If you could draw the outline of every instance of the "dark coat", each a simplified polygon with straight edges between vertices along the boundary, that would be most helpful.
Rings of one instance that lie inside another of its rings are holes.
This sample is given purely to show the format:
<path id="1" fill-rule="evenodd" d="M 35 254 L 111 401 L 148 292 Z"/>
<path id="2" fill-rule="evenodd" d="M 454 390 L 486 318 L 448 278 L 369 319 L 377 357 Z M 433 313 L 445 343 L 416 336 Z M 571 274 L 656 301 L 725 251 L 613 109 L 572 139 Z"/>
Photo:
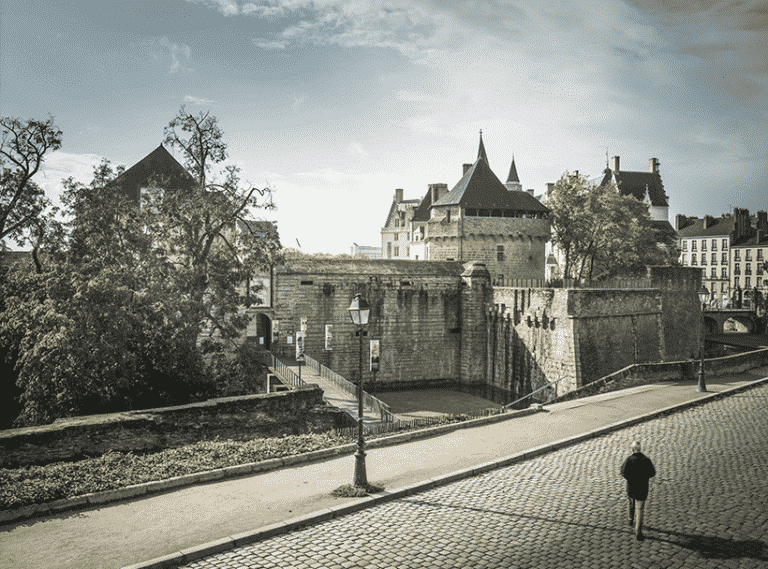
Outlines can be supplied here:
<path id="1" fill-rule="evenodd" d="M 635 452 L 626 459 L 621 468 L 621 474 L 627 481 L 627 492 L 629 497 L 638 500 L 646 500 L 648 495 L 649 487 L 649 479 L 655 476 L 656 472 L 653 464 L 650 459 L 640 452 Z"/>

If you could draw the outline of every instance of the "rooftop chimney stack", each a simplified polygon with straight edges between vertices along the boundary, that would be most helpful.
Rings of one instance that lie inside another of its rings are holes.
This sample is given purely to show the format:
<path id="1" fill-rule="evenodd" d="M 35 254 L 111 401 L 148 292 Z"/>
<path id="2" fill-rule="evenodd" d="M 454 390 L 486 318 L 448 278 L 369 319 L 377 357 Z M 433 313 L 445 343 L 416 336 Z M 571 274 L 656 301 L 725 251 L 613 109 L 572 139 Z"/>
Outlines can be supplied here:
<path id="1" fill-rule="evenodd" d="M 399 188 L 395 190 L 395 201 L 399 203 L 403 201 L 403 189 Z"/>
<path id="2" fill-rule="evenodd" d="M 434 204 L 438 201 L 445 195 L 448 193 L 447 184 L 441 183 L 437 183 L 435 184 L 429 184 L 429 191 L 431 194 L 431 203 Z"/>
<path id="3" fill-rule="evenodd" d="M 463 163 L 463 171 L 462 176 L 466 174 L 468 170 L 472 167 L 472 164 L 465 163 L 464 165 Z"/>
<path id="4" fill-rule="evenodd" d="M 652 173 L 658 173 L 660 164 L 659 160 L 656 158 L 653 158 L 649 159 L 649 172 Z"/>
<path id="5" fill-rule="evenodd" d="M 611 170 L 615 172 L 619 172 L 620 168 L 620 157 L 615 155 L 612 159 L 611 164 Z"/>
<path id="6" fill-rule="evenodd" d="M 764 211 L 757 211 L 757 229 L 762 231 L 764 234 L 768 233 L 768 212 Z"/>
<path id="7" fill-rule="evenodd" d="M 714 220 L 713 216 L 709 215 L 705 215 L 703 219 L 703 229 L 706 229 L 714 225 Z"/>

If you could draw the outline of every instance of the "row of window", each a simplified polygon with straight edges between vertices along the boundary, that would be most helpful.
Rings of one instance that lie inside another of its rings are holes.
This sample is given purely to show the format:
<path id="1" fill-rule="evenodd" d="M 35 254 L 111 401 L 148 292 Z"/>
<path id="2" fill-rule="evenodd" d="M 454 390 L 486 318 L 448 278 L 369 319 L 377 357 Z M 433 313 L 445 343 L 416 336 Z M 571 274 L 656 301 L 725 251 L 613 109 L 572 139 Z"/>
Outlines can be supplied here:
<path id="1" fill-rule="evenodd" d="M 720 263 L 726 265 L 728 264 L 728 253 L 724 251 L 721 255 Z M 710 264 L 717 265 L 718 263 L 717 253 L 711 253 L 710 258 Z M 691 253 L 691 265 L 698 265 L 698 260 L 697 253 Z M 701 262 L 701 265 L 708 265 L 707 260 L 706 253 L 702 253 L 700 258 Z M 684 266 L 688 266 L 688 256 L 684 253 L 681 258 L 681 261 Z"/>
<path id="2" fill-rule="evenodd" d="M 764 285 L 768 288 L 768 280 L 764 281 L 762 277 L 757 277 L 754 286 L 759 289 Z M 744 277 L 743 289 L 748 289 L 752 288 L 751 277 Z M 720 293 L 729 293 L 729 284 L 726 282 L 721 282 L 720 287 Z M 716 292 L 717 287 L 717 283 L 709 283 L 709 288 L 712 292 Z M 740 277 L 734 277 L 734 287 L 741 287 L 740 281 Z M 713 275 L 711 278 L 716 279 Z"/>
<path id="3" fill-rule="evenodd" d="M 688 246 L 690 241 L 690 251 L 697 251 L 699 246 L 699 240 L 682 240 L 681 247 L 682 251 L 688 251 Z M 711 251 L 717 251 L 718 245 L 718 239 L 714 239 L 709 240 Z M 707 246 L 708 240 L 703 238 L 700 242 L 700 251 L 707 251 Z M 724 237 L 721 241 L 722 249 L 728 249 L 728 239 Z"/>
<path id="4" fill-rule="evenodd" d="M 764 261 L 763 254 L 763 249 L 756 249 L 756 261 Z M 745 249 L 745 261 L 752 261 L 751 255 L 752 249 Z M 741 249 L 734 249 L 734 260 L 738 261 L 741 260 L 740 257 Z"/>
<path id="5" fill-rule="evenodd" d="M 744 274 L 748 275 L 752 275 L 752 264 L 745 264 L 745 272 Z M 756 275 L 763 275 L 763 265 L 759 263 L 756 266 Z M 734 274 L 737 275 L 741 274 L 740 263 L 734 263 Z"/>

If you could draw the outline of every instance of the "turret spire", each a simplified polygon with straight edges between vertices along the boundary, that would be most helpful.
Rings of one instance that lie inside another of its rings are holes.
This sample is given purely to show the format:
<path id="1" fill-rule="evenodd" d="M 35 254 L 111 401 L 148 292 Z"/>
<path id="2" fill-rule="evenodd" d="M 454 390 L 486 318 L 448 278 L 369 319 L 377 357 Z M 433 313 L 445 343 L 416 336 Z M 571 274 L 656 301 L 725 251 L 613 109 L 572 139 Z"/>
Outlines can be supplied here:
<path id="1" fill-rule="evenodd" d="M 514 182 L 519 184 L 520 182 L 517 172 L 515 164 L 514 155 L 513 156 L 507 182 L 508 183 Z"/>
<path id="2" fill-rule="evenodd" d="M 478 154 L 477 158 L 485 161 L 486 165 L 489 165 L 488 159 L 486 153 L 483 142 L 482 137 L 482 129 L 480 129 L 480 138 Z"/>

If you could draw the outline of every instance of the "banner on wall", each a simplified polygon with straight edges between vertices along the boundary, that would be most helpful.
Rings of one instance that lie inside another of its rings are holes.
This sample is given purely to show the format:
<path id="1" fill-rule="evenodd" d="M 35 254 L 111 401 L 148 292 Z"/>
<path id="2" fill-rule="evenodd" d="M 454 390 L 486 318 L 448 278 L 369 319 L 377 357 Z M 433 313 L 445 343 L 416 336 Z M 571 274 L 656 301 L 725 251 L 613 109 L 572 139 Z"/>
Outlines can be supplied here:
<path id="1" fill-rule="evenodd" d="M 375 372 L 379 371 L 380 353 L 380 340 L 370 340 L 370 371 Z"/>
<path id="2" fill-rule="evenodd" d="M 305 341 L 307 330 L 307 318 L 301 318 L 300 329 L 296 333 L 296 361 L 299 363 L 303 363 L 305 360 L 304 354 L 305 350 Z"/>

